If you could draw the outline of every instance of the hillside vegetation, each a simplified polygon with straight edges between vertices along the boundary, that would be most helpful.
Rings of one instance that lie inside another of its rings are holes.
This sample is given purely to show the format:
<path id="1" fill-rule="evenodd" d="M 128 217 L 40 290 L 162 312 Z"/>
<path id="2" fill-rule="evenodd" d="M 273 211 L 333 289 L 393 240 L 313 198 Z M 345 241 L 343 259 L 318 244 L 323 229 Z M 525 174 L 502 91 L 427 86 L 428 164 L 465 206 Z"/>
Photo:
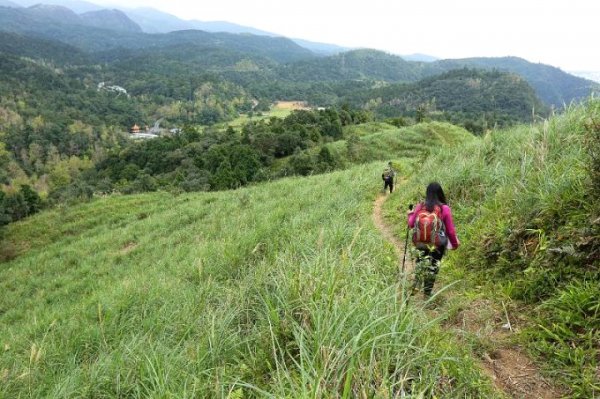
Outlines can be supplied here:
<path id="1" fill-rule="evenodd" d="M 599 93 L 600 85 L 588 79 L 583 79 L 565 72 L 559 68 L 549 65 L 532 63 L 517 57 L 498 57 L 486 58 L 485 57 L 450 60 L 442 60 L 428 65 L 431 69 L 427 73 L 436 74 L 442 71 L 454 70 L 459 67 L 480 68 L 491 70 L 506 71 L 521 76 L 534 88 L 538 97 L 546 104 L 559 109 L 569 104 L 574 100 L 585 100 L 593 92 Z"/>
<path id="2" fill-rule="evenodd" d="M 351 95 L 345 99 L 348 103 L 371 110 L 376 114 L 388 117 L 400 115 L 409 115 L 420 121 L 426 118 L 440 119 L 463 125 L 473 132 L 479 134 L 496 126 L 502 127 L 513 124 L 515 116 L 522 121 L 532 118 L 532 112 L 546 114 L 546 108 L 537 98 L 533 89 L 518 75 L 478 70 L 459 69 L 434 76 L 412 84 L 399 84 L 383 86 Z"/>
<path id="3" fill-rule="evenodd" d="M 446 123 L 434 122 L 425 122 L 411 126 L 399 128 L 389 124 L 380 122 L 370 122 L 365 124 L 349 125 L 344 127 L 344 139 L 299 151 L 295 151 L 293 155 L 277 160 L 269 167 L 269 175 L 275 177 L 294 175 L 308 175 L 327 172 L 373 161 L 388 161 L 392 159 L 396 160 L 396 167 L 400 172 L 410 169 L 410 165 L 426 158 L 431 150 L 439 146 L 448 146 L 472 140 L 474 136 L 466 130 L 457 126 Z"/>
<path id="4" fill-rule="evenodd" d="M 49 211 L 10 226 L 8 236 L 19 254 L 15 260 L 0 265 L 0 324 L 0 371 L 0 397 L 294 397 L 421 396 L 495 397 L 488 384 L 453 338 L 397 297 L 397 259 L 371 222 L 372 203 L 379 188 L 380 163 L 309 178 L 292 178 L 235 191 L 174 196 L 166 193 L 108 197 L 83 205 Z"/>
<path id="5" fill-rule="evenodd" d="M 473 140 L 474 136 L 465 129 L 448 123 L 438 122 L 424 122 L 413 126 L 398 128 L 384 124 L 375 127 L 375 131 L 369 132 L 369 124 L 347 127 L 346 132 L 347 139 L 329 145 L 331 152 L 347 162 L 362 163 L 378 160 L 401 159 L 416 162 L 426 158 L 433 149 L 441 146 L 448 147 Z"/>
<path id="6" fill-rule="evenodd" d="M 466 307 L 478 296 L 499 303 L 513 303 L 516 318 L 523 318 L 525 326 L 518 338 L 543 365 L 547 373 L 570 389 L 569 397 L 586 398 L 596 397 L 600 392 L 599 368 L 600 343 L 600 208 L 597 200 L 600 186 L 600 100 L 591 100 L 586 106 L 571 107 L 565 115 L 554 117 L 544 123 L 495 132 L 453 149 L 443 148 L 429 158 L 407 184 L 408 190 L 401 192 L 401 196 L 387 204 L 390 217 L 400 223 L 395 209 L 421 198 L 428 181 L 437 180 L 442 184 L 453 209 L 462 245 L 457 254 L 449 258 L 445 266 L 450 268 L 450 277 L 465 279 Z"/>

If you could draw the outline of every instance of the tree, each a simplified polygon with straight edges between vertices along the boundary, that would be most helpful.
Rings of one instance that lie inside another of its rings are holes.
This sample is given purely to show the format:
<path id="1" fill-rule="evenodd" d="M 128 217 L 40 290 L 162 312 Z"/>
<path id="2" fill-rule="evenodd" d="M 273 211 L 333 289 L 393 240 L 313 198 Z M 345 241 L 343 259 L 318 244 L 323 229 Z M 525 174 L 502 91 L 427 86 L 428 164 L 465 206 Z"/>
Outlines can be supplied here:
<path id="1" fill-rule="evenodd" d="M 40 197 L 37 192 L 32 189 L 29 185 L 23 185 L 20 190 L 27 207 L 27 216 L 31 215 L 38 212 L 41 208 L 42 202 Z"/>
<path id="2" fill-rule="evenodd" d="M 8 183 L 8 179 L 7 168 L 10 161 L 10 156 L 9 152 L 5 149 L 5 144 L 2 142 L 0 142 L 0 184 L 4 184 Z"/>
<path id="3" fill-rule="evenodd" d="M 0 191 L 0 228 L 5 225 L 11 222 L 11 217 L 6 208 L 5 202 L 6 196 L 6 195 L 3 191 Z"/>
<path id="4" fill-rule="evenodd" d="M 4 203 L 5 212 L 10 216 L 11 221 L 16 221 L 25 218 L 28 214 L 28 206 L 21 191 L 17 191 L 12 193 L 7 194 L 3 201 Z"/>
<path id="5" fill-rule="evenodd" d="M 312 158 L 308 153 L 298 150 L 290 159 L 290 164 L 293 173 L 302 175 L 306 176 L 312 173 L 315 169 L 315 164 Z"/>
<path id="6" fill-rule="evenodd" d="M 217 169 L 215 174 L 211 177 L 211 188 L 218 190 L 221 189 L 227 189 L 236 188 L 238 185 L 236 178 L 229 160 L 225 160 Z"/>
<path id="7" fill-rule="evenodd" d="M 323 146 L 320 151 L 317 157 L 318 166 L 317 167 L 320 172 L 324 172 L 332 170 L 335 168 L 336 162 L 328 147 L 327 146 Z"/>
<path id="8" fill-rule="evenodd" d="M 415 118 L 417 123 L 419 123 L 424 122 L 427 116 L 428 110 L 428 105 L 424 103 L 420 103 L 416 110 L 416 114 Z"/>

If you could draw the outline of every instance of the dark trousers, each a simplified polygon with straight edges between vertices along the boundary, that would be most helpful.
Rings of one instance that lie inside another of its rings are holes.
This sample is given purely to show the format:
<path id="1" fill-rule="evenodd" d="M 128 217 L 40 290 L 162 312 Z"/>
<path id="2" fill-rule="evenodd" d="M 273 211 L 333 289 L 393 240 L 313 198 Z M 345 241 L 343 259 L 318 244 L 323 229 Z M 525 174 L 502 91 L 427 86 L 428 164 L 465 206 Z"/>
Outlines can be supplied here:
<path id="1" fill-rule="evenodd" d="M 432 250 L 428 249 L 419 249 L 419 253 L 417 257 L 415 282 L 414 287 L 416 289 L 420 288 L 419 285 L 423 282 L 424 296 L 431 296 L 432 291 L 439 269 L 440 262 L 445 252 L 446 248 L 445 246 L 441 246 Z"/>
<path id="2" fill-rule="evenodd" d="M 389 186 L 389 190 L 391 194 L 393 190 L 393 178 L 387 178 L 389 179 L 384 179 L 384 192 Z"/>

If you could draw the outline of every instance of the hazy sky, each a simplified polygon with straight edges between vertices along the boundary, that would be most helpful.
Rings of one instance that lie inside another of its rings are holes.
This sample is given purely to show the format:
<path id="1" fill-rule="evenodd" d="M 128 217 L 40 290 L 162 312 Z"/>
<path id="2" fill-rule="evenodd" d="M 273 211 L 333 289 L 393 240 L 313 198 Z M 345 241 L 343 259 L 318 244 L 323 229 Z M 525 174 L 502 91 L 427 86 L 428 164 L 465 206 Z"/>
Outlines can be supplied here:
<path id="1" fill-rule="evenodd" d="M 362 0 L 213 0 L 209 1 L 159 0 L 122 0 L 117 3 L 122 7 L 148 6 L 170 13 L 184 19 L 196 19 L 204 21 L 223 20 L 292 37 L 353 47 L 370 47 L 398 54 L 424 53 L 442 58 L 456 58 L 476 56 L 518 56 L 533 62 L 540 62 L 560 67 L 565 70 L 585 70 L 600 71 L 600 0 L 539 0 L 412 0 Z M 107 3 L 112 0 L 90 0 L 96 3 Z"/>

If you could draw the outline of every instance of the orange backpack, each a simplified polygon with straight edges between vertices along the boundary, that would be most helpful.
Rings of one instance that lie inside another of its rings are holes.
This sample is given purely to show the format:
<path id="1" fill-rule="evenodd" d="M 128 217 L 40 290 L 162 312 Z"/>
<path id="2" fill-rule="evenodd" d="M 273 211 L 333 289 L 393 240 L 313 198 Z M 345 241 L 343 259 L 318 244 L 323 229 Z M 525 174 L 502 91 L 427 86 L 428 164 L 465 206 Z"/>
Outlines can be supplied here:
<path id="1" fill-rule="evenodd" d="M 442 208 L 437 204 L 432 212 L 427 211 L 427 210 L 423 204 L 417 214 L 415 220 L 413 238 L 413 242 L 417 248 L 422 249 L 444 246 L 447 244 L 448 240 L 445 231 L 445 226 L 442 220 Z"/>

